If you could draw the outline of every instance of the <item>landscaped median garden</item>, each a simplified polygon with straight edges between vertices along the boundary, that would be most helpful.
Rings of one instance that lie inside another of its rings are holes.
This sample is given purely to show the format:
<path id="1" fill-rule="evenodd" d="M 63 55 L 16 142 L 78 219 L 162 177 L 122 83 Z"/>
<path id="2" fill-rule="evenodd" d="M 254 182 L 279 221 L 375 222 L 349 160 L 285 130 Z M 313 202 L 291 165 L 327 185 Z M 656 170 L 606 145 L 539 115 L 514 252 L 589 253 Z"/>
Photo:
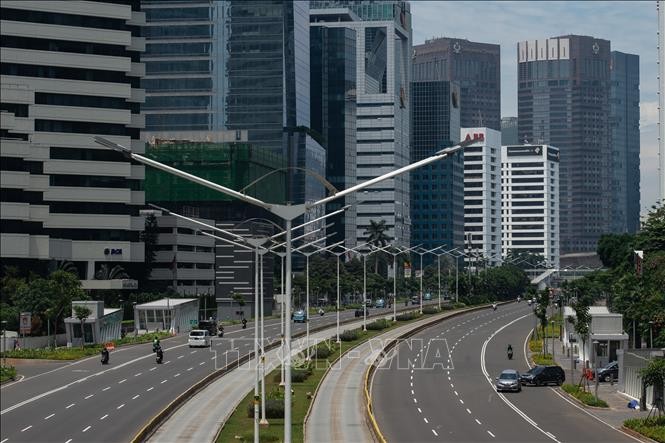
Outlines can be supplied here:
<path id="1" fill-rule="evenodd" d="M 16 349 L 0 353 L 0 357 L 4 358 L 27 359 L 69 360 L 74 360 L 100 354 L 102 347 L 101 343 L 94 345 L 87 345 L 83 347 L 68 347 L 48 348 L 26 349 Z M 160 332 L 134 336 L 126 336 L 121 339 L 111 341 L 116 348 L 120 346 L 133 344 L 150 343 L 156 336 L 160 339 L 168 338 L 172 335 L 167 332 Z"/>
<path id="2" fill-rule="evenodd" d="M 642 419 L 638 418 L 627 420 L 623 422 L 624 427 L 628 428 L 637 432 L 660 443 L 665 443 L 665 416 L 660 416 L 647 419 L 646 418 Z"/>
<path id="3" fill-rule="evenodd" d="M 6 381 L 13 380 L 16 378 L 17 372 L 16 374 L 16 369 L 12 366 L 0 366 L 0 383 L 2 383 Z"/>
<path id="4" fill-rule="evenodd" d="M 429 306 L 423 309 L 424 315 L 414 311 L 397 315 L 397 322 L 383 318 L 367 323 L 367 332 L 361 329 L 345 330 L 340 334 L 340 345 L 329 339 L 310 348 L 311 361 L 305 361 L 306 351 L 301 352 L 293 361 L 292 374 L 292 441 L 302 443 L 304 421 L 316 390 L 327 370 L 333 364 L 347 351 L 391 329 L 440 312 L 438 308 Z M 266 376 L 266 416 L 270 426 L 260 428 L 260 442 L 274 442 L 282 440 L 284 434 L 283 417 L 284 411 L 283 407 L 284 391 L 280 385 L 281 370 L 279 367 Z M 217 442 L 253 442 L 253 406 L 254 396 L 253 390 L 244 398 L 231 416 L 226 422 L 217 438 Z M 465 306 L 459 303 L 458 308 Z"/>

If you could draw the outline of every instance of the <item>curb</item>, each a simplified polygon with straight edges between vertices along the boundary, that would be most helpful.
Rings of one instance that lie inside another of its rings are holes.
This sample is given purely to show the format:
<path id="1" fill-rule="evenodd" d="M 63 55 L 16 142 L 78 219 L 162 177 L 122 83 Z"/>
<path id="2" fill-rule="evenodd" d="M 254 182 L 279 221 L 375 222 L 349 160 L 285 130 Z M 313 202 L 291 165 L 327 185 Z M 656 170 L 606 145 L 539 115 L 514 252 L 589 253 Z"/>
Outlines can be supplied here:
<path id="1" fill-rule="evenodd" d="M 389 342 L 368 368 L 365 374 L 363 386 L 366 406 L 365 411 L 366 420 L 371 424 L 370 428 L 375 440 L 381 443 L 386 443 L 387 441 L 381 432 L 373 412 L 370 385 L 379 362 L 385 357 L 386 353 L 397 345 L 398 341 L 416 334 L 434 325 L 442 322 L 448 319 L 456 317 L 465 313 L 477 311 L 488 308 L 492 304 L 473 307 L 451 312 L 444 313 L 441 317 L 433 319 L 403 334 Z M 507 304 L 513 302 L 510 301 L 499 303 L 499 305 Z"/>
<path id="2" fill-rule="evenodd" d="M 229 372 L 236 367 L 241 365 L 252 359 L 254 355 L 253 351 L 222 368 L 210 374 L 197 382 L 177 397 L 170 403 L 146 423 L 136 435 L 131 440 L 132 443 L 140 443 L 146 441 L 155 432 L 158 427 L 172 415 L 183 403 L 217 379 Z M 334 325 L 324 325 L 310 329 L 310 333 L 317 332 L 334 327 Z M 265 347 L 265 352 L 281 346 L 281 342 L 275 342 Z M 355 317 L 344 321 L 340 321 L 340 325 L 358 321 Z M 367 317 L 369 318 L 373 317 L 380 318 L 381 316 L 392 315 L 391 312 L 386 314 L 377 314 Z M 396 312 L 407 312 L 419 309 L 419 307 L 399 310 Z M 292 339 L 307 335 L 305 331 L 294 335 L 293 334 Z"/>
<path id="3" fill-rule="evenodd" d="M 619 429 L 623 432 L 635 438 L 648 443 L 658 443 L 657 441 L 650 438 L 632 429 L 622 425 Z"/>

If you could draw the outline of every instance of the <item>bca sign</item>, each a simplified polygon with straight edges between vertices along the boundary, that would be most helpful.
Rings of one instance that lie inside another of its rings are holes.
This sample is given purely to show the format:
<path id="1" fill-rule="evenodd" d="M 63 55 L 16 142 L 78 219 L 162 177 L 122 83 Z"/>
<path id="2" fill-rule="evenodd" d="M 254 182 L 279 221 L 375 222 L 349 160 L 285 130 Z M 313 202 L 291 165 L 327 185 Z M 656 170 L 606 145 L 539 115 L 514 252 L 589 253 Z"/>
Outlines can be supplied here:
<path id="1" fill-rule="evenodd" d="M 467 133 L 466 137 L 465 137 L 464 141 L 472 141 L 470 140 L 477 141 L 484 141 L 485 139 L 485 134 L 483 133 Z"/>

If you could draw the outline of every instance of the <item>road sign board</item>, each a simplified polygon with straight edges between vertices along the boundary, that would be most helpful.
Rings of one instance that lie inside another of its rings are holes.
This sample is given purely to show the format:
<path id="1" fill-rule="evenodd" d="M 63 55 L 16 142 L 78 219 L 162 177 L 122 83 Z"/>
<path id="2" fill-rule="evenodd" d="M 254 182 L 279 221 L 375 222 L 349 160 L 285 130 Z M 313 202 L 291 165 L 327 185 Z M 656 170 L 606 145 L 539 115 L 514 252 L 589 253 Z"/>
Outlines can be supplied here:
<path id="1" fill-rule="evenodd" d="M 20 314 L 20 333 L 23 334 L 29 334 L 31 331 L 31 312 L 23 312 L 21 313 Z"/>

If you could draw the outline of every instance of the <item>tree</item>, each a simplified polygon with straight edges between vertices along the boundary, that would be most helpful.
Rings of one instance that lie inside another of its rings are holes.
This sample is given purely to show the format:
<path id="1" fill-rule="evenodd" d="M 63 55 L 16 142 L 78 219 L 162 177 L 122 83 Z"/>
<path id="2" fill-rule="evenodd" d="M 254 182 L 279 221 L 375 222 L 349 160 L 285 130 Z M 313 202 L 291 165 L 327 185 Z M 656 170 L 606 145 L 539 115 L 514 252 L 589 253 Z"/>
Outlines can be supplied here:
<path id="1" fill-rule="evenodd" d="M 51 303 L 44 313 L 48 325 L 47 329 L 50 329 L 50 322 L 53 318 L 54 330 L 54 334 L 57 334 L 58 327 L 60 316 L 69 309 L 73 301 L 78 300 L 87 300 L 89 297 L 81 287 L 81 282 L 75 274 L 61 270 L 57 270 L 48 277 L 48 284 L 50 288 Z"/>
<path id="2" fill-rule="evenodd" d="M 598 242 L 597 248 L 597 252 L 604 266 L 611 267 L 625 266 L 629 264 L 633 249 L 633 244 L 635 240 L 634 235 L 625 233 L 623 234 L 606 234 L 601 236 Z"/>
<path id="3" fill-rule="evenodd" d="M 85 343 L 85 332 L 84 327 L 85 321 L 93 312 L 86 306 L 75 305 L 73 308 L 74 312 L 74 316 L 80 321 L 81 325 L 81 348 L 83 348 Z"/>
<path id="4" fill-rule="evenodd" d="M 156 258 L 156 247 L 159 234 L 159 229 L 157 219 L 155 215 L 151 213 L 146 217 L 144 229 L 140 235 L 140 240 L 144 242 L 145 251 L 144 270 L 144 280 L 148 280 L 153 269 Z"/>
<path id="5" fill-rule="evenodd" d="M 543 336 L 543 355 L 547 354 L 546 353 L 546 328 L 548 323 L 547 312 L 547 308 L 549 304 L 549 288 L 544 289 L 536 294 L 536 299 L 535 316 L 539 319 Z"/>
<path id="6" fill-rule="evenodd" d="M 121 265 L 116 265 L 112 267 L 107 263 L 101 265 L 100 269 L 95 273 L 95 279 L 100 280 L 123 279 L 129 278 L 124 269 Z"/>
<path id="7" fill-rule="evenodd" d="M 646 367 L 640 370 L 640 374 L 642 379 L 642 395 L 640 401 L 641 404 L 646 405 L 646 389 L 649 385 L 654 387 L 654 399 L 658 398 L 657 392 L 662 398 L 662 395 L 665 383 L 665 359 L 661 358 L 653 358 Z M 663 398 L 660 399 L 659 410 L 659 416 L 661 415 L 663 406 Z"/>
<path id="8" fill-rule="evenodd" d="M 586 341 L 588 338 L 591 319 L 591 315 L 589 311 L 590 301 L 588 297 L 584 296 L 579 296 L 575 301 L 575 302 L 572 306 L 575 312 L 574 329 L 582 344 L 582 350 L 584 350 Z M 586 355 L 583 356 L 583 361 L 586 362 Z"/>
<path id="9" fill-rule="evenodd" d="M 378 222 L 370 219 L 370 224 L 364 232 L 364 235 L 368 236 L 367 243 L 371 246 L 378 248 L 385 247 L 389 243 L 390 239 L 385 232 L 389 228 L 387 228 L 385 220 L 381 220 Z M 374 259 L 374 272 L 378 274 L 378 266 L 379 258 L 384 255 L 379 251 Z"/>

